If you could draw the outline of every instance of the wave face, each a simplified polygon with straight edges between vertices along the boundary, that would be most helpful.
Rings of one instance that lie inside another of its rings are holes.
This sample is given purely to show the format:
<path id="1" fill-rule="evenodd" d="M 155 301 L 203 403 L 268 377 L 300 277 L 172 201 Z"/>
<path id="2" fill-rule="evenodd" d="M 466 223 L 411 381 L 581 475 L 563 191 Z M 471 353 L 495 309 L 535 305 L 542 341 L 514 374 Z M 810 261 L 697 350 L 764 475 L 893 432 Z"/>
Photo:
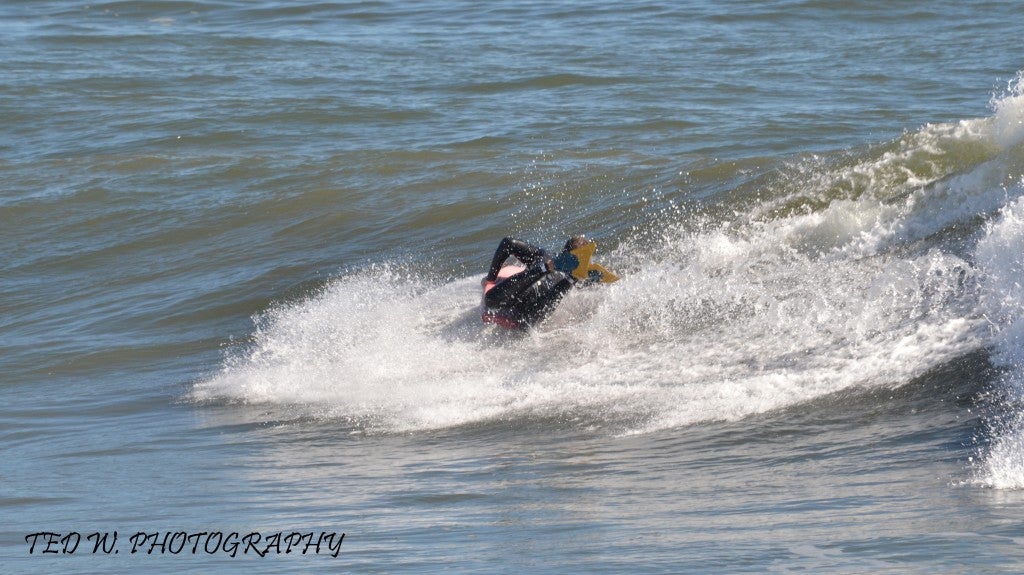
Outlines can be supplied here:
<path id="1" fill-rule="evenodd" d="M 300 416 L 344 420 L 357 432 L 405 432 L 463 425 L 547 421 L 630 435 L 787 409 L 837 392 L 897 387 L 977 351 L 990 351 L 993 363 L 1004 368 L 1001 419 L 978 467 L 978 482 L 997 487 L 1024 487 L 1024 409 L 1024 364 L 1021 350 L 1024 260 L 1024 147 L 1024 101 L 1018 80 L 992 102 L 992 116 L 924 127 L 885 144 L 824 155 L 799 156 L 738 185 L 744 199 L 734 201 L 731 190 L 703 200 L 665 198 L 652 216 L 599 249 L 600 260 L 625 276 L 616 285 L 574 291 L 544 325 L 519 337 L 479 324 L 477 275 L 438 281 L 413 263 L 383 264 L 344 274 L 304 301 L 279 305 L 256 318 L 250 344 L 229 352 L 220 372 L 194 386 L 192 398 L 286 406 Z M 490 254 L 480 254 L 481 270 Z"/>

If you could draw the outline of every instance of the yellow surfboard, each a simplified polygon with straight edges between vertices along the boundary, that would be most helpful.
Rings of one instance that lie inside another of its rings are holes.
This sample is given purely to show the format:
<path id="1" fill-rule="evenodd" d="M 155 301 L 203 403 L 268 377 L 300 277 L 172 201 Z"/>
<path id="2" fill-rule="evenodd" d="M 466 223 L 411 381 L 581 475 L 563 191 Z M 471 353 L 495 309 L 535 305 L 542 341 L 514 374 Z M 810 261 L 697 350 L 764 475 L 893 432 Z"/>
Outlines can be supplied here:
<path id="1" fill-rule="evenodd" d="M 556 268 L 571 275 L 578 280 L 586 280 L 599 281 L 603 283 L 610 283 L 620 280 L 619 276 L 599 264 L 590 262 L 596 250 L 596 242 L 590 240 L 587 244 L 563 254 L 556 258 Z"/>

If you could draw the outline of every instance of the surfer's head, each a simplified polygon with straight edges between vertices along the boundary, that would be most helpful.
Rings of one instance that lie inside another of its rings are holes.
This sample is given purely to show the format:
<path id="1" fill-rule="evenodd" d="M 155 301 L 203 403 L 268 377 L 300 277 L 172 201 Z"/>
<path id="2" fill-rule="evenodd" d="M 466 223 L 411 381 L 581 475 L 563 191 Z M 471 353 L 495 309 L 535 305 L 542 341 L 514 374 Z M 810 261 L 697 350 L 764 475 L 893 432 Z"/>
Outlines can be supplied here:
<path id="1" fill-rule="evenodd" d="M 586 237 L 582 235 L 573 236 L 568 239 L 564 246 L 563 251 L 568 252 L 579 248 L 585 245 L 590 242 Z"/>

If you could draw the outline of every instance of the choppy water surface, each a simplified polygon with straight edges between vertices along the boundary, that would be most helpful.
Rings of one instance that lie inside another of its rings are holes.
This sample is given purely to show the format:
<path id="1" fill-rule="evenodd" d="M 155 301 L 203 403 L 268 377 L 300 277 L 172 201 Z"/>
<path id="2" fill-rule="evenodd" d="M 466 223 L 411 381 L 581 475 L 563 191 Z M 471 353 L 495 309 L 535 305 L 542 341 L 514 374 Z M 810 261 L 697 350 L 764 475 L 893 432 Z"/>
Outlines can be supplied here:
<path id="1" fill-rule="evenodd" d="M 1024 88 L 1014 44 L 1024 31 L 1015 3 L 732 2 L 728 3 L 172 2 L 9 2 L 0 7 L 0 240 L 0 384 L 5 400 L 0 413 L 0 556 L 10 572 L 626 572 L 1015 573 L 1022 569 L 1024 462 Z M 513 234 L 552 248 L 581 231 L 599 241 L 599 260 L 625 278 L 614 285 L 571 293 L 548 322 L 525 335 L 508 335 L 478 322 L 479 280 L 500 237 Z M 272 546 L 292 533 L 346 533 L 337 556 Z M 212 545 L 203 533 L 260 534 L 261 545 Z M 42 532 L 82 535 L 74 554 L 36 537 Z M 106 553 L 85 536 L 118 532 Z"/>

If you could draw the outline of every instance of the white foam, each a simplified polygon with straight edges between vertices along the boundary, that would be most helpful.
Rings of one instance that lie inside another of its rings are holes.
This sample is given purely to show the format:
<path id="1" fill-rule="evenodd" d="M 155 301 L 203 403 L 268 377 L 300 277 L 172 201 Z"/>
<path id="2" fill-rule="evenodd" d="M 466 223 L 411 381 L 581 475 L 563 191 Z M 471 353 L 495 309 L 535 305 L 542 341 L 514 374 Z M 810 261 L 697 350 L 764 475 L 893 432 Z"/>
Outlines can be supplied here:
<path id="1" fill-rule="evenodd" d="M 340 279 L 318 296 L 294 305 L 277 308 L 259 319 L 251 351 L 229 360 L 219 375 L 195 387 L 194 396 L 199 400 L 222 396 L 257 403 L 308 405 L 311 414 L 344 418 L 371 429 L 399 429 L 456 425 L 490 413 L 503 402 L 496 375 L 487 368 L 487 362 L 503 360 L 500 348 L 481 355 L 481 341 L 459 339 L 459 324 L 479 317 L 463 318 L 475 294 L 470 281 L 457 282 L 440 288 L 424 284 L 384 266 Z"/>
<path id="2" fill-rule="evenodd" d="M 993 434 L 991 446 L 983 457 L 979 482 L 993 487 L 1019 489 L 1024 488 L 1024 344 L 1024 266 L 1024 198 L 1018 198 L 1001 211 L 998 217 L 988 225 L 986 234 L 977 247 L 977 261 L 980 269 L 984 270 L 984 309 L 991 322 L 994 333 L 991 357 L 993 362 L 1005 369 L 1001 382 L 1002 404 L 997 407 L 1006 413 L 989 422 Z"/>
<path id="3" fill-rule="evenodd" d="M 1024 489 L 1024 196 L 1024 179 L 1021 175 L 1022 166 L 1020 146 L 1024 139 L 1024 76 L 1018 75 L 1009 85 L 1006 94 L 993 98 L 992 106 L 994 113 L 990 124 L 993 141 L 1002 148 L 998 159 L 1004 162 L 1007 179 L 1018 178 L 1001 184 L 1005 204 L 985 227 L 985 234 L 976 246 L 975 257 L 981 279 L 981 311 L 991 323 L 991 361 L 1004 370 L 1000 380 L 1000 387 L 994 395 L 999 399 L 995 414 L 987 424 L 991 433 L 990 443 L 977 467 L 977 483 L 999 489 Z"/>

